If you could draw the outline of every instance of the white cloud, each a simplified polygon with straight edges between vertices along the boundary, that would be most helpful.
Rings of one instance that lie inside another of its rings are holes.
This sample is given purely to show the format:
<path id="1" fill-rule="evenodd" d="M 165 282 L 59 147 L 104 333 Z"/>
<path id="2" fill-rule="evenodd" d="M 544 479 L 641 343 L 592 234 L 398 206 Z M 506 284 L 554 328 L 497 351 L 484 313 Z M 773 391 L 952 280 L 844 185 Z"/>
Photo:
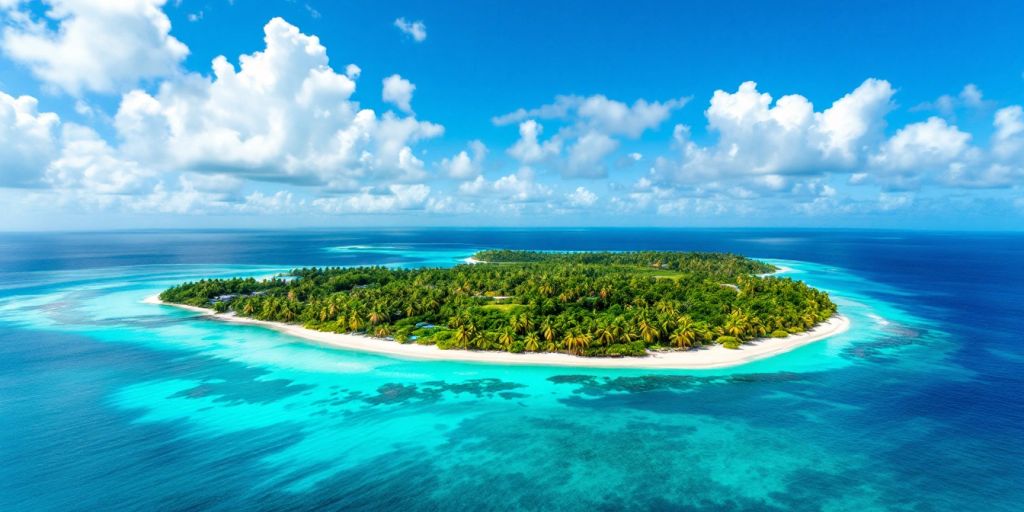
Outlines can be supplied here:
<path id="1" fill-rule="evenodd" d="M 507 152 L 524 164 L 535 163 L 558 156 L 564 143 L 569 146 L 566 161 L 555 160 L 565 177 L 603 177 L 608 173 L 604 160 L 620 146 L 617 137 L 639 138 L 645 131 L 658 127 L 675 110 L 686 104 L 689 98 L 675 99 L 663 102 L 650 102 L 640 99 L 630 105 L 599 94 L 587 97 L 577 96 L 558 96 L 554 103 L 527 110 L 522 108 L 510 113 L 492 118 L 492 122 L 499 126 L 519 122 L 520 139 Z M 544 143 L 539 142 L 541 127 L 535 119 L 554 119 L 569 122 L 566 126 Z M 628 156 L 635 162 L 641 158 L 640 153 L 632 153 Z M 620 160 L 620 164 L 628 164 L 628 160 Z"/>
<path id="2" fill-rule="evenodd" d="M 909 206 L 913 203 L 913 196 L 908 194 L 892 194 L 880 193 L 878 199 L 878 208 L 883 211 L 890 211 L 905 208 Z"/>
<path id="3" fill-rule="evenodd" d="M 880 135 L 884 127 L 884 117 L 893 107 L 891 99 L 895 91 L 887 81 L 872 78 L 865 81 L 852 92 L 841 98 L 819 115 L 815 115 L 817 128 L 824 136 L 824 149 L 826 156 L 839 155 L 843 162 L 849 164 L 857 161 L 865 143 L 870 143 L 873 136 Z"/>
<path id="4" fill-rule="evenodd" d="M 879 152 L 871 157 L 871 164 L 878 168 L 893 171 L 921 171 L 937 167 L 944 167 L 965 153 L 969 146 L 971 135 L 961 131 L 955 126 L 950 126 L 943 118 L 931 117 L 927 121 L 906 125 L 881 146 Z"/>
<path id="5" fill-rule="evenodd" d="M 446 158 L 442 160 L 441 167 L 449 177 L 462 180 L 474 178 L 480 174 L 482 169 L 482 164 L 487 152 L 486 146 L 480 140 L 475 140 L 469 143 L 471 154 L 465 150 L 461 151 L 452 158 Z"/>
<path id="6" fill-rule="evenodd" d="M 571 111 L 579 106 L 581 98 L 577 96 L 572 96 L 558 95 L 554 103 L 531 109 L 520 108 L 513 112 L 498 116 L 492 117 L 492 123 L 497 126 L 502 126 L 515 123 L 518 123 L 527 119 L 564 119 L 568 117 Z"/>
<path id="7" fill-rule="evenodd" d="M 48 112 L 39 112 L 36 98 L 28 96 L 13 97 L 0 91 L 0 163 L 0 186 L 39 186 L 42 174 L 47 165 L 57 153 L 56 127 L 61 123 L 57 114 Z"/>
<path id="8" fill-rule="evenodd" d="M 543 131 L 543 127 L 532 119 L 520 123 L 519 128 L 520 139 L 507 151 L 509 155 L 523 163 L 535 163 L 560 153 L 561 149 L 561 140 L 556 136 L 544 142 L 539 142 L 539 136 Z"/>
<path id="9" fill-rule="evenodd" d="M 1019 158 L 1018 163 L 1024 167 L 1024 110 L 1019 104 L 998 110 L 995 115 L 994 124 L 996 131 L 993 138 L 993 151 L 997 158 L 1004 160 Z"/>
<path id="10" fill-rule="evenodd" d="M 246 196 L 244 202 L 238 205 L 237 209 L 242 212 L 262 214 L 273 214 L 292 213 L 297 211 L 303 206 L 301 201 L 295 201 L 292 193 L 287 191 L 278 191 L 271 195 L 266 195 L 259 191 L 255 191 Z"/>
<path id="11" fill-rule="evenodd" d="M 394 26 L 396 27 L 402 32 L 410 36 L 415 42 L 423 42 L 427 37 L 426 25 L 421 21 L 408 22 L 403 16 L 394 21 Z"/>
<path id="12" fill-rule="evenodd" d="M 972 107 L 979 107 L 984 104 L 983 93 L 975 84 L 967 84 L 959 94 L 960 100 L 966 105 Z"/>
<path id="13" fill-rule="evenodd" d="M 371 109 L 361 109 L 350 98 L 356 88 L 354 80 L 331 69 L 325 49 L 317 37 L 306 35 L 282 19 L 274 18 L 264 26 L 265 50 L 240 57 L 238 70 L 225 57 L 214 58 L 212 78 L 191 75 L 163 83 L 155 95 L 136 90 L 124 96 L 114 122 L 126 156 L 159 169 L 213 173 L 229 173 L 249 179 L 308 185 L 323 185 L 335 189 L 352 189 L 381 180 L 413 181 L 424 177 L 423 162 L 414 156 L 411 144 L 443 134 L 443 126 L 389 113 L 379 116 Z"/>
<path id="14" fill-rule="evenodd" d="M 408 113 L 412 112 L 411 104 L 412 96 L 416 86 L 396 73 L 383 80 L 382 99 L 386 102 L 392 103 L 404 112 Z"/>
<path id="15" fill-rule="evenodd" d="M 404 185 L 400 184 L 389 185 L 384 191 L 374 191 L 372 187 L 363 188 L 359 193 L 341 197 L 321 198 L 315 199 L 312 204 L 324 212 L 333 214 L 354 213 L 386 213 L 407 210 L 423 209 L 426 204 L 431 188 L 423 184 Z"/>
<path id="16" fill-rule="evenodd" d="M 718 134 L 717 144 L 703 147 L 690 140 L 688 127 L 678 125 L 673 136 L 683 151 L 682 162 L 677 165 L 665 160 L 659 162 L 661 177 L 672 181 L 686 183 L 731 176 L 812 174 L 827 171 L 855 169 L 864 159 L 866 149 L 881 136 L 884 125 L 884 116 L 892 107 L 893 88 L 885 81 L 870 79 L 823 111 L 815 112 L 812 104 L 801 95 L 786 95 L 773 102 L 771 94 L 759 92 L 755 82 L 744 82 L 734 94 L 720 90 L 715 92 L 705 113 L 709 130 Z"/>
<path id="17" fill-rule="evenodd" d="M 599 178 L 607 175 L 606 167 L 602 163 L 603 159 L 617 148 L 619 144 L 616 140 L 601 132 L 591 131 L 578 138 L 575 144 L 570 147 L 568 153 L 567 167 L 569 176 L 578 177 Z"/>
<path id="18" fill-rule="evenodd" d="M 470 195 L 478 195 L 484 192 L 489 186 L 487 180 L 482 176 L 478 175 L 475 179 L 461 183 L 458 188 L 459 194 Z"/>
<path id="19" fill-rule="evenodd" d="M 232 204 L 225 200 L 225 194 L 201 190 L 187 176 L 179 176 L 177 183 L 177 188 L 169 188 L 162 182 L 157 183 L 150 193 L 140 196 L 123 196 L 116 198 L 119 202 L 113 203 L 129 211 L 144 213 L 165 213 L 199 215 L 225 211 L 231 208 Z"/>
<path id="20" fill-rule="evenodd" d="M 357 65 L 353 63 L 349 63 L 345 68 L 345 75 L 350 79 L 354 81 L 358 79 L 361 74 L 361 68 Z"/>
<path id="21" fill-rule="evenodd" d="M 598 131 L 610 135 L 622 135 L 634 138 L 639 137 L 644 131 L 657 127 L 669 116 L 672 111 L 685 105 L 688 99 L 684 98 L 662 102 L 648 102 L 642 99 L 638 100 L 631 106 L 621 102 L 609 99 L 602 95 L 595 95 L 590 97 L 583 99 L 578 108 L 578 114 L 592 130 Z"/>
<path id="22" fill-rule="evenodd" d="M 463 182 L 458 189 L 461 195 L 494 195 L 514 203 L 533 202 L 542 200 L 550 196 L 552 192 L 550 188 L 535 181 L 535 173 L 530 167 L 523 167 L 516 173 L 503 176 L 492 182 L 488 182 L 483 176 L 477 176 L 474 180 Z"/>
<path id="23" fill-rule="evenodd" d="M 566 194 L 566 198 L 571 206 L 576 207 L 590 207 L 597 201 L 598 196 L 584 187 L 581 186 L 576 188 L 573 192 Z"/>
<path id="24" fill-rule="evenodd" d="M 90 128 L 68 123 L 63 130 L 61 155 L 48 166 L 45 179 L 55 189 L 78 189 L 98 194 L 133 194 L 147 191 L 153 184 L 148 182 L 153 173 L 139 166 L 136 162 L 120 159 L 113 148 L 94 131 Z"/>
<path id="25" fill-rule="evenodd" d="M 927 102 L 917 105 L 910 110 L 915 111 L 936 111 L 946 118 L 955 118 L 957 109 L 964 108 L 978 109 L 990 106 L 991 102 L 985 100 L 983 93 L 974 83 L 969 83 L 955 96 L 947 94 L 941 96 L 932 102 Z"/>
<path id="26" fill-rule="evenodd" d="M 648 102 L 642 99 L 637 100 L 631 105 L 611 99 L 599 94 L 588 97 L 574 96 L 557 96 L 554 103 L 527 110 L 522 108 L 510 113 L 492 118 L 492 122 L 496 125 L 501 126 L 530 119 L 575 119 L 582 123 L 589 131 L 600 131 L 609 135 L 624 135 L 635 139 L 646 130 L 657 127 L 676 109 L 680 108 L 688 102 L 688 98 L 675 99 L 664 102 Z"/>
<path id="27" fill-rule="evenodd" d="M 517 173 L 504 176 L 496 180 L 493 184 L 493 190 L 514 202 L 527 202 L 541 200 L 551 195 L 551 189 L 541 184 L 535 183 L 535 173 L 528 167 L 523 167 Z"/>
<path id="28" fill-rule="evenodd" d="M 5 53 L 14 60 L 24 64 L 41 80 L 75 95 L 85 91 L 112 92 L 135 86 L 139 80 L 170 76 L 178 72 L 180 62 L 189 54 L 188 47 L 170 35 L 171 23 L 161 9 L 166 0 L 123 0 L 114 2 L 102 0 L 48 0 L 49 7 L 43 20 L 35 21 L 25 12 L 15 18 L 20 21 L 7 27 L 0 42 Z"/>

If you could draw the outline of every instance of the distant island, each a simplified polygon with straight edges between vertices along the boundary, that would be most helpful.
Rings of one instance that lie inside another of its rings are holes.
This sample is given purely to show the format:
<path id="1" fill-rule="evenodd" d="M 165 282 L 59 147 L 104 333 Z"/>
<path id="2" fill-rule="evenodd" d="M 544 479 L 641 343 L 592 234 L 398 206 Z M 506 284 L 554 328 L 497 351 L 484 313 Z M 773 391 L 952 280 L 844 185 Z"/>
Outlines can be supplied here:
<path id="1" fill-rule="evenodd" d="M 736 350 L 755 339 L 791 338 L 831 322 L 828 332 L 818 333 L 814 340 L 845 328 L 847 321 L 835 322 L 836 306 L 826 293 L 797 280 L 771 276 L 777 269 L 772 265 L 732 254 L 680 252 L 600 252 L 560 253 L 487 249 L 454 268 L 395 269 L 380 267 L 332 268 L 303 268 L 269 279 L 240 278 L 199 280 L 170 288 L 158 295 L 161 302 L 209 310 L 250 323 L 290 324 L 287 332 L 312 330 L 343 335 L 361 334 L 360 347 L 387 341 L 447 349 L 517 353 L 558 353 L 585 358 L 637 357 L 710 346 Z M 325 336 L 306 336 L 325 341 Z"/>

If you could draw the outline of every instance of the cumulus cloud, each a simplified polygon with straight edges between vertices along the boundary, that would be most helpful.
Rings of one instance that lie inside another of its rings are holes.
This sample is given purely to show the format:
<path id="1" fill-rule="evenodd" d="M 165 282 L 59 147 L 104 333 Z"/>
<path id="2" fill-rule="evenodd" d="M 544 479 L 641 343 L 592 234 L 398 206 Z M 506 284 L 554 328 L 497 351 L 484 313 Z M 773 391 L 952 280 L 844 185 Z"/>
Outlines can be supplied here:
<path id="1" fill-rule="evenodd" d="M 16 187 L 37 186 L 41 184 L 42 174 L 45 168 L 58 152 L 58 144 L 56 130 L 60 123 L 59 115 L 49 112 L 39 112 L 36 98 L 29 96 L 13 97 L 0 91 L 0 171 L 0 186 Z"/>
<path id="2" fill-rule="evenodd" d="M 494 191 L 514 202 L 527 202 L 541 200 L 551 195 L 551 189 L 544 185 L 535 182 L 535 173 L 530 167 L 523 167 L 517 173 L 504 176 L 496 180 L 493 184 Z"/>
<path id="3" fill-rule="evenodd" d="M 719 89 L 715 92 L 705 113 L 710 131 L 718 135 L 717 144 L 703 146 L 691 141 L 688 127 L 677 125 L 674 136 L 683 153 L 681 162 L 677 164 L 663 159 L 660 163 L 662 177 L 670 181 L 688 183 L 729 176 L 814 174 L 822 172 L 854 169 L 864 161 L 865 149 L 881 138 L 885 115 L 892 107 L 891 97 L 895 93 L 889 83 L 881 80 L 869 79 L 824 110 L 817 113 L 809 100 L 797 94 L 784 96 L 773 102 L 773 96 L 758 90 L 756 82 L 744 82 L 733 94 Z"/>
<path id="4" fill-rule="evenodd" d="M 524 164 L 535 163 L 556 155 L 561 152 L 562 143 L 560 138 L 556 136 L 546 141 L 542 142 L 538 139 L 543 131 L 543 127 L 532 119 L 520 123 L 519 128 L 520 139 L 507 151 L 509 155 Z"/>
<path id="5" fill-rule="evenodd" d="M 580 186 L 570 193 L 566 194 L 565 196 L 570 206 L 585 208 L 594 205 L 598 199 L 598 196 L 584 187 Z"/>
<path id="6" fill-rule="evenodd" d="M 138 90 L 125 94 L 114 121 L 126 156 L 155 167 L 211 173 L 232 173 L 245 178 L 342 189 L 358 189 L 361 181 L 379 179 L 410 181 L 424 177 L 424 163 L 414 156 L 411 144 L 443 134 L 443 126 L 389 113 L 379 116 L 371 109 L 362 109 L 350 98 L 356 87 L 353 79 L 330 68 L 326 49 L 317 37 L 304 34 L 281 18 L 274 18 L 264 26 L 265 50 L 240 56 L 238 70 L 223 55 L 213 60 L 213 77 L 190 75 L 163 83 L 155 95 Z"/>
<path id="7" fill-rule="evenodd" d="M 984 95 L 981 89 L 972 83 L 968 83 L 957 95 L 944 94 L 934 101 L 921 103 L 911 108 L 911 111 L 936 111 L 943 116 L 949 118 L 954 118 L 957 110 L 964 108 L 977 109 L 990 106 L 990 102 L 984 99 Z"/>
<path id="8" fill-rule="evenodd" d="M 486 146 L 480 140 L 475 140 L 469 143 L 470 151 L 463 150 L 451 158 L 446 158 L 442 160 L 441 167 L 449 177 L 461 180 L 471 179 L 479 175 L 482 169 L 482 164 L 487 152 Z"/>
<path id="9" fill-rule="evenodd" d="M 573 177 L 600 178 L 607 175 L 607 170 L 603 163 L 604 158 L 618 148 L 619 142 L 604 133 L 596 131 L 591 131 L 579 137 L 569 149 L 567 163 L 567 175 Z"/>
<path id="10" fill-rule="evenodd" d="M 533 202 L 542 200 L 552 195 L 552 190 L 545 185 L 535 182 L 535 172 L 530 167 L 522 167 L 516 173 L 503 176 L 491 182 L 487 181 L 483 176 L 478 176 L 473 180 L 462 183 L 459 187 L 459 193 L 465 195 L 490 195 L 502 198 L 513 203 Z"/>
<path id="11" fill-rule="evenodd" d="M 688 98 L 675 99 L 664 102 L 648 102 L 642 99 L 635 101 L 632 106 L 608 98 L 602 95 L 595 95 L 583 99 L 578 106 L 577 113 L 580 118 L 591 130 L 610 135 L 622 135 L 633 138 L 639 137 L 644 131 L 657 127 L 670 115 L 673 110 L 680 108 L 687 103 Z"/>
<path id="12" fill-rule="evenodd" d="M 398 211 L 423 209 L 426 204 L 431 190 L 429 186 L 422 184 L 391 184 L 383 190 L 376 190 L 371 187 L 365 187 L 359 193 L 341 197 L 320 198 L 313 200 L 313 205 L 326 213 L 336 214 L 353 213 L 385 213 Z"/>
<path id="13" fill-rule="evenodd" d="M 557 96 L 554 103 L 530 109 L 521 108 L 513 112 L 492 118 L 493 124 L 500 126 L 516 123 L 529 119 L 547 119 L 578 120 L 592 131 L 600 131 L 609 135 L 624 135 L 635 138 L 646 130 L 657 127 L 676 109 L 680 108 L 688 102 L 688 98 L 675 99 L 664 102 L 649 102 L 643 99 L 637 100 L 631 105 L 611 99 L 599 94 L 587 97 L 577 96 Z"/>
<path id="14" fill-rule="evenodd" d="M 870 157 L 870 165 L 881 172 L 879 173 L 896 188 L 905 188 L 914 184 L 921 174 L 938 170 L 946 170 L 969 151 L 971 135 L 960 130 L 939 117 L 931 117 L 926 122 L 912 123 L 902 128 L 882 145 L 878 152 Z"/>
<path id="15" fill-rule="evenodd" d="M 43 19 L 36 20 L 26 11 L 12 17 L 16 21 L 4 29 L 0 45 L 10 58 L 29 67 L 33 74 L 46 83 L 75 95 L 88 91 L 108 93 L 135 86 L 139 80 L 170 76 L 178 73 L 179 65 L 189 52 L 189 48 L 170 34 L 171 23 L 162 10 L 165 0 L 125 0 L 113 2 L 102 0 L 47 0 L 48 8 Z"/>
<path id="16" fill-rule="evenodd" d="M 278 191 L 273 194 L 267 195 L 259 191 L 255 191 L 246 196 L 244 202 L 238 205 L 238 211 L 262 214 L 272 213 L 279 214 L 297 212 L 304 202 L 295 200 L 293 194 L 287 191 Z"/>
<path id="17" fill-rule="evenodd" d="M 403 16 L 394 21 L 394 26 L 417 42 L 417 43 L 422 42 L 427 38 L 427 32 L 425 24 L 421 21 L 408 22 Z"/>
<path id="18" fill-rule="evenodd" d="M 45 179 L 54 189 L 77 189 L 99 194 L 138 194 L 149 190 L 154 185 L 148 181 L 153 177 L 153 173 L 136 162 L 119 158 L 115 150 L 91 128 L 72 124 L 64 126 L 62 137 L 62 150 L 60 156 L 47 167 Z"/>
<path id="19" fill-rule="evenodd" d="M 1024 166 L 1024 109 L 1018 105 L 1002 108 L 996 112 L 994 120 L 995 133 L 993 139 L 993 151 L 997 158 L 1004 161 L 1016 158 Z"/>
<path id="20" fill-rule="evenodd" d="M 607 176 L 607 169 L 604 160 L 619 147 L 620 143 L 616 137 L 638 138 L 646 131 L 657 127 L 675 110 L 686 104 L 688 97 L 661 102 L 649 102 L 643 99 L 637 100 L 631 105 L 598 94 L 587 97 L 577 96 L 558 96 L 554 103 L 527 110 L 522 108 L 510 113 L 492 118 L 494 124 L 500 126 L 519 122 L 520 140 L 507 152 L 522 163 L 535 163 L 558 156 L 564 144 L 568 146 L 566 160 L 558 162 L 564 176 L 598 178 Z M 543 144 L 539 142 L 541 127 L 535 119 L 549 119 L 563 121 L 568 124 Z"/>
<path id="21" fill-rule="evenodd" d="M 396 73 L 383 80 L 382 99 L 386 102 L 392 103 L 404 112 L 412 113 L 411 104 L 412 96 L 416 86 Z"/>

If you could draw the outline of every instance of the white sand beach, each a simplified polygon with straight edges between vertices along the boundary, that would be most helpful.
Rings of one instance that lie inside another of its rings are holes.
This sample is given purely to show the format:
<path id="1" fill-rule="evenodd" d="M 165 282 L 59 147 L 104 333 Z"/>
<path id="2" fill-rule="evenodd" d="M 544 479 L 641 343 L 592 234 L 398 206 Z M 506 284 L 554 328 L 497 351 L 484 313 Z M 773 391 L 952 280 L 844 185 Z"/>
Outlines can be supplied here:
<path id="1" fill-rule="evenodd" d="M 558 353 L 512 353 L 492 351 L 442 350 L 432 345 L 405 344 L 367 336 L 326 332 L 308 329 L 298 325 L 264 321 L 236 316 L 232 313 L 217 313 L 209 309 L 163 302 L 155 295 L 142 300 L 146 303 L 176 307 L 199 313 L 206 317 L 221 321 L 265 327 L 334 348 L 376 353 L 408 359 L 454 361 L 511 365 L 529 365 L 605 368 L 670 369 L 708 369 L 735 366 L 784 353 L 805 345 L 845 332 L 850 326 L 849 318 L 838 314 L 807 332 L 782 338 L 766 338 L 752 341 L 735 350 L 727 349 L 719 345 L 686 351 L 652 352 L 646 357 L 600 358 L 582 357 Z"/>

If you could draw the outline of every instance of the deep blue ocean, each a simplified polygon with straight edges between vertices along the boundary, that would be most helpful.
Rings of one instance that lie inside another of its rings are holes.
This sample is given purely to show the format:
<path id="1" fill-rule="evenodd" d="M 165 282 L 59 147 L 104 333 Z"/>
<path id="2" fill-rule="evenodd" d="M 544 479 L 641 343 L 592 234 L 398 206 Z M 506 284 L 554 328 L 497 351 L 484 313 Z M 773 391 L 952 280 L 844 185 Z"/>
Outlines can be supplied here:
<path id="1" fill-rule="evenodd" d="M 871 510 L 956 511 L 1024 510 L 1024 234 L 785 230 L 551 229 L 382 229 L 269 232 L 243 231 L 0 234 L 0 510 L 404 510 Z M 417 361 L 323 348 L 273 331 L 199 318 L 193 313 L 140 301 L 172 284 L 207 276 L 268 275 L 297 266 L 330 265 L 451 266 L 483 247 L 564 250 L 690 250 L 734 252 L 794 268 L 791 276 L 827 290 L 853 324 L 849 332 L 772 358 L 729 369 L 699 371 L 599 370 Z"/>

